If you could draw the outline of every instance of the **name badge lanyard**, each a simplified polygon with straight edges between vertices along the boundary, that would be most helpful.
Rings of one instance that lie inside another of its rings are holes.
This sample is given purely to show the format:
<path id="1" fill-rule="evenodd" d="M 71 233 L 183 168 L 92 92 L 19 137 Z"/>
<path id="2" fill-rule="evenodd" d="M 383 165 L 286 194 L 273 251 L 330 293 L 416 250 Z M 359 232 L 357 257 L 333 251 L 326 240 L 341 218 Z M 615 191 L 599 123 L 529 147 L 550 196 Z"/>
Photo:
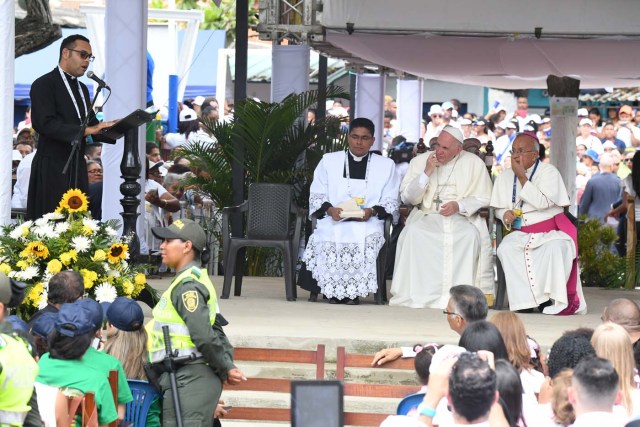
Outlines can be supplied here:
<path id="1" fill-rule="evenodd" d="M 71 89 L 69 82 L 59 65 L 58 68 L 59 72 L 72 101 L 78 117 L 80 123 L 82 124 L 82 118 L 79 107 Z M 86 117 L 88 114 L 86 102 L 83 95 L 80 84 L 77 78 L 75 80 L 78 87 L 79 94 L 82 101 L 85 114 Z"/>
<path id="2" fill-rule="evenodd" d="M 348 158 L 349 156 L 347 151 L 345 151 L 345 172 L 347 180 L 347 187 L 349 198 L 353 198 L 351 193 L 350 178 L 349 165 Z M 366 197 L 366 193 L 368 185 L 368 181 L 370 165 L 370 161 L 372 156 L 371 153 L 367 153 L 368 157 L 366 170 L 365 175 L 365 192 L 364 196 Z"/>
<path id="3" fill-rule="evenodd" d="M 514 173 L 513 189 L 512 196 L 512 203 L 515 210 L 517 208 L 516 201 L 516 188 L 517 178 Z M 538 165 L 540 161 L 538 158 L 536 161 L 532 172 L 528 179 L 530 181 L 531 181 L 537 169 Z M 524 201 L 520 199 L 520 210 L 522 209 Z"/>

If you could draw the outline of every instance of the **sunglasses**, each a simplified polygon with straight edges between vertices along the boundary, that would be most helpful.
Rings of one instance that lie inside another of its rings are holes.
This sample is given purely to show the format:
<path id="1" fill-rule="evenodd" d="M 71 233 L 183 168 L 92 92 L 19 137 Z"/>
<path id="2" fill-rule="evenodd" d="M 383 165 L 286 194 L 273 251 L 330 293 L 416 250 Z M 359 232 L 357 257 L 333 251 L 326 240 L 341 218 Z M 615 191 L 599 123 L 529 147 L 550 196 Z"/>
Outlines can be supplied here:
<path id="1" fill-rule="evenodd" d="M 429 117 L 435 118 L 439 118 L 444 117 L 440 114 L 434 114 Z"/>

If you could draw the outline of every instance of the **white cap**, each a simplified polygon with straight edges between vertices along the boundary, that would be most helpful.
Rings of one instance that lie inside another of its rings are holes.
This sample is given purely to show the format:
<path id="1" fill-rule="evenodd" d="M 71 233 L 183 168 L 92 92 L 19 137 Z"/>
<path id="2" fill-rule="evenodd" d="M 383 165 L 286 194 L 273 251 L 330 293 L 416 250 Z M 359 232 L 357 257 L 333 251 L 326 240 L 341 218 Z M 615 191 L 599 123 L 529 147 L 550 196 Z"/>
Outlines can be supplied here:
<path id="1" fill-rule="evenodd" d="M 541 122 L 541 117 L 537 114 L 532 114 L 528 117 L 530 119 L 528 120 L 535 122 L 533 123 L 540 124 Z"/>
<path id="2" fill-rule="evenodd" d="M 514 123 L 512 121 L 508 120 L 504 120 L 498 124 L 498 126 L 504 129 L 510 129 L 508 128 L 515 129 L 516 129 L 516 127 Z"/>
<path id="3" fill-rule="evenodd" d="M 464 138 L 461 131 L 457 128 L 453 126 L 447 125 L 442 130 L 442 132 L 446 132 L 452 136 L 458 141 L 459 141 L 461 145 L 464 141 Z"/>
<path id="4" fill-rule="evenodd" d="M 441 106 L 442 110 L 454 109 L 454 107 L 452 103 L 448 101 L 447 101 L 443 103 L 442 104 Z"/>
<path id="5" fill-rule="evenodd" d="M 342 117 L 346 117 L 350 116 L 348 110 L 344 107 L 333 107 L 335 108 L 331 108 L 328 112 L 328 114 L 332 116 Z"/>
<path id="6" fill-rule="evenodd" d="M 579 110 L 578 108 L 577 115 L 580 117 L 587 117 L 589 114 L 587 109 L 585 108 L 580 108 Z"/>
<path id="7" fill-rule="evenodd" d="M 21 154 L 18 150 L 13 150 L 12 153 L 12 161 L 21 161 L 23 158 Z"/>
<path id="8" fill-rule="evenodd" d="M 548 123 L 551 121 L 549 117 L 546 117 L 542 119 L 542 122 L 543 124 Z"/>
<path id="9" fill-rule="evenodd" d="M 197 120 L 198 117 L 196 112 L 193 109 L 186 107 L 180 111 L 179 118 L 179 122 L 185 122 L 190 121 Z"/>
<path id="10" fill-rule="evenodd" d="M 617 146 L 612 141 L 608 140 L 603 144 L 602 148 L 605 149 L 617 149 Z"/>
<path id="11" fill-rule="evenodd" d="M 198 96 L 193 100 L 193 104 L 200 106 L 204 103 L 205 99 L 206 98 L 202 96 Z"/>
<path id="12" fill-rule="evenodd" d="M 451 114 L 451 116 L 454 120 L 455 119 L 458 117 L 458 113 L 457 110 L 453 110 Z"/>
<path id="13" fill-rule="evenodd" d="M 465 118 L 461 118 L 463 119 L 458 120 L 459 125 L 470 125 L 472 124 L 471 120 Z"/>
<path id="14" fill-rule="evenodd" d="M 158 168 L 164 164 L 164 162 L 163 161 L 155 162 L 150 161 L 149 164 L 149 170 L 153 169 L 154 167 L 158 167 Z"/>
<path id="15" fill-rule="evenodd" d="M 436 114 L 442 114 L 442 108 L 440 105 L 436 104 L 435 104 L 431 106 L 429 112 L 429 116 Z"/>
<path id="16" fill-rule="evenodd" d="M 584 118 L 580 120 L 579 125 L 580 126 L 587 125 L 591 127 L 593 126 L 592 120 L 588 118 Z"/>

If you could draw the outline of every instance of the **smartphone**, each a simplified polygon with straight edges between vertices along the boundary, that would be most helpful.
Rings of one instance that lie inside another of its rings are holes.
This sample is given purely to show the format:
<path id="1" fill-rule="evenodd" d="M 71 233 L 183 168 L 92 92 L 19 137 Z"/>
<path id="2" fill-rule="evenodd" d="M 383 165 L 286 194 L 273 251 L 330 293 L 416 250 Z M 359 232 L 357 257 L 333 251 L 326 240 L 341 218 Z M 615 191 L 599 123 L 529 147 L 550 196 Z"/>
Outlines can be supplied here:
<path id="1" fill-rule="evenodd" d="M 228 412 L 229 411 L 233 408 L 231 405 L 229 405 L 221 407 L 226 411 Z"/>

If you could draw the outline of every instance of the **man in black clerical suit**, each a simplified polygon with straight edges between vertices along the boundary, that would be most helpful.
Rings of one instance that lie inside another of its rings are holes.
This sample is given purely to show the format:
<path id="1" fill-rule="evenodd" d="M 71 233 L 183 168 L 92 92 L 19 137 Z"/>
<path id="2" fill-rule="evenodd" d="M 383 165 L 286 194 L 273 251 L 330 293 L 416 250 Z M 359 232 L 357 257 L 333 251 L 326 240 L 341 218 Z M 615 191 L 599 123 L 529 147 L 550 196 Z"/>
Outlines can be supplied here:
<path id="1" fill-rule="evenodd" d="M 47 213 L 55 210 L 62 196 L 69 188 L 76 187 L 86 193 L 88 189 L 88 178 L 86 164 L 83 157 L 85 142 L 83 137 L 78 157 L 77 182 L 76 186 L 76 166 L 72 163 L 66 176 L 62 172 L 72 149 L 72 142 L 80 130 L 81 124 L 89 113 L 89 122 L 83 136 L 92 135 L 94 141 L 115 142 L 100 135 L 102 129 L 111 126 L 113 122 L 99 122 L 91 108 L 91 100 L 87 87 L 77 79 L 86 72 L 93 58 L 92 51 L 88 38 L 80 35 L 72 35 L 63 40 L 60 48 L 59 65 L 50 72 L 40 77 L 33 82 L 30 93 L 32 105 L 31 119 L 33 128 L 39 133 L 39 147 L 32 164 L 27 203 L 27 218 L 35 220 Z"/>

